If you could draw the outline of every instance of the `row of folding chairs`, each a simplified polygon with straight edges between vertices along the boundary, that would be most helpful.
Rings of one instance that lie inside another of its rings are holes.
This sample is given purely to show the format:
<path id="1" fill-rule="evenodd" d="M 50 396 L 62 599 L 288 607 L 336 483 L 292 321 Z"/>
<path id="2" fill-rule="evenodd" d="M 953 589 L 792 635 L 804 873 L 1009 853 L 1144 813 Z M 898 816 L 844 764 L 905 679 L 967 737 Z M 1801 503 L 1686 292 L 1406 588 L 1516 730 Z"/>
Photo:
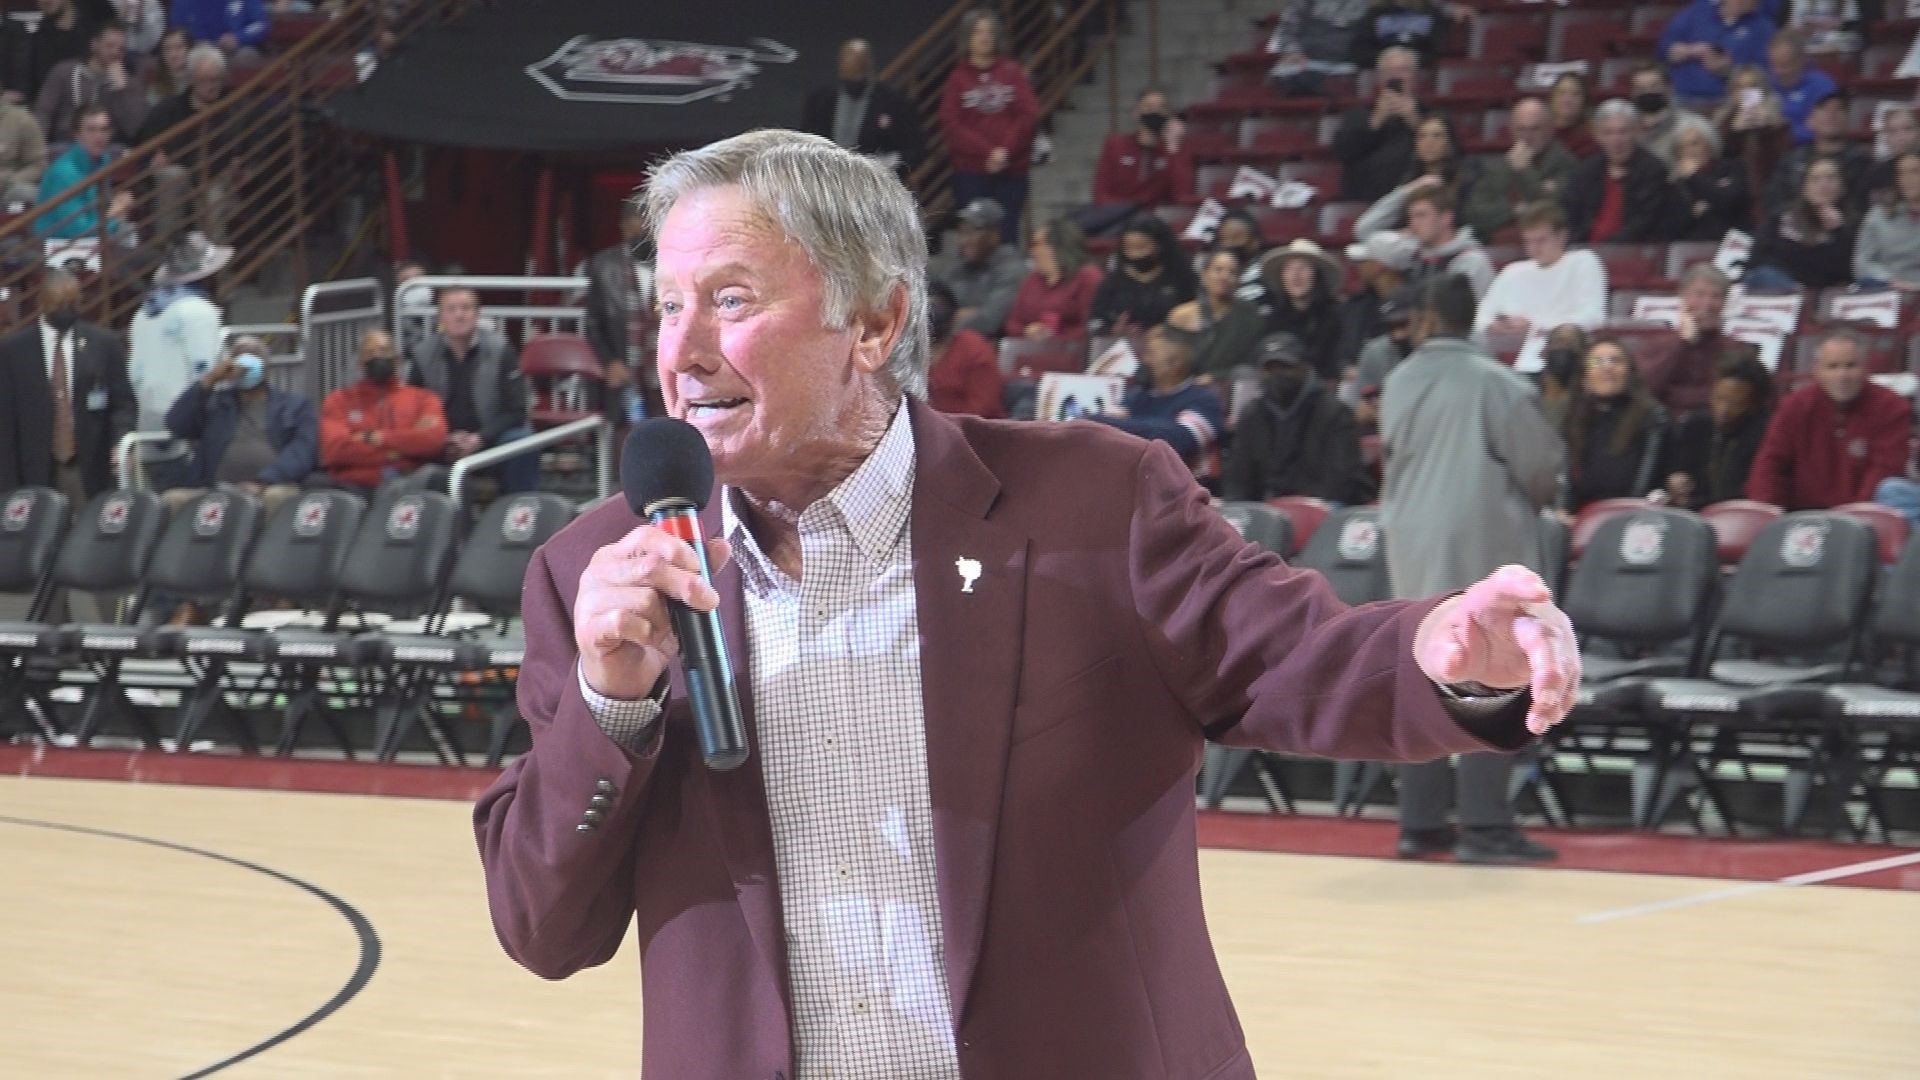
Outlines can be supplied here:
<path id="1" fill-rule="evenodd" d="M 416 725 L 422 726 L 441 761 L 465 761 L 456 728 L 442 722 L 448 705 L 482 710 L 491 717 L 486 759 L 497 764 L 519 719 L 511 687 L 525 647 L 516 629 L 522 578 L 534 549 L 574 518 L 573 504 L 549 493 L 500 497 L 468 531 L 461 510 L 443 493 L 392 488 L 368 501 L 349 492 L 316 490 L 289 499 L 266 521 L 253 497 L 220 489 L 199 496 L 172 515 L 153 492 L 121 490 L 100 494 L 74 515 L 58 491 L 25 487 L 0 498 L 0 593 L 31 597 L 26 620 L 0 623 L 0 735 L 23 732 L 84 746 L 109 728 L 131 729 L 148 745 L 188 749 L 217 722 L 245 752 L 260 751 L 249 715 L 278 716 L 277 753 L 292 754 L 309 725 L 326 725 L 349 758 L 356 752 L 345 721 L 357 714 L 372 718 L 374 756 L 390 761 Z M 70 623 L 48 618 L 61 591 L 128 597 L 120 623 Z M 192 601 L 215 613 L 212 625 L 154 625 L 148 610 L 167 601 Z M 169 737 L 144 694 L 138 706 L 130 689 L 178 694 Z M 63 720 L 56 692 L 77 686 L 82 697 L 77 719 Z"/>

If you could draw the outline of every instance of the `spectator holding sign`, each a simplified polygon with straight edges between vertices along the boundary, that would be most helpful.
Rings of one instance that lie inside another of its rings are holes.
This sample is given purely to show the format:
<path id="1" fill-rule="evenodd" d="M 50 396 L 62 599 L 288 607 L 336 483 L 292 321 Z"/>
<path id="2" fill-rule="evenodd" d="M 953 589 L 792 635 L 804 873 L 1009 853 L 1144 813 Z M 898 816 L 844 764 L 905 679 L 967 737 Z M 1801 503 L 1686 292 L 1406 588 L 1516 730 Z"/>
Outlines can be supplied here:
<path id="1" fill-rule="evenodd" d="M 1758 11 L 1759 0 L 1697 0 L 1674 15 L 1659 40 L 1659 54 L 1668 63 L 1675 92 L 1684 108 L 1717 104 L 1726 93 L 1728 74 L 1738 64 L 1760 64 L 1766 61 L 1768 44 L 1774 37 L 1774 23 Z"/>
<path id="2" fill-rule="evenodd" d="M 1891 286 L 1906 292 L 1920 291 L 1920 151 L 1909 150 L 1896 159 L 1896 189 L 1869 212 L 1859 231 L 1853 258 L 1853 269 L 1856 280 L 1862 287 Z"/>

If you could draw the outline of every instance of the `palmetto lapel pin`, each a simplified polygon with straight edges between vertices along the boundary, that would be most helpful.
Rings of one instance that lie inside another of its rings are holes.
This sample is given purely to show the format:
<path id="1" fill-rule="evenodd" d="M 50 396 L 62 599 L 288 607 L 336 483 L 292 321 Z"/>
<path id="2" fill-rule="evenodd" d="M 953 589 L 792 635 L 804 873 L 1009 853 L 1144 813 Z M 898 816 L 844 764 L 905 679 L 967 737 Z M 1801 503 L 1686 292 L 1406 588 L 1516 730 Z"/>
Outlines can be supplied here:
<path id="1" fill-rule="evenodd" d="M 974 583 L 982 576 L 982 567 L 980 562 L 972 558 L 963 557 L 956 559 L 955 565 L 963 583 L 962 593 L 974 593 Z"/>

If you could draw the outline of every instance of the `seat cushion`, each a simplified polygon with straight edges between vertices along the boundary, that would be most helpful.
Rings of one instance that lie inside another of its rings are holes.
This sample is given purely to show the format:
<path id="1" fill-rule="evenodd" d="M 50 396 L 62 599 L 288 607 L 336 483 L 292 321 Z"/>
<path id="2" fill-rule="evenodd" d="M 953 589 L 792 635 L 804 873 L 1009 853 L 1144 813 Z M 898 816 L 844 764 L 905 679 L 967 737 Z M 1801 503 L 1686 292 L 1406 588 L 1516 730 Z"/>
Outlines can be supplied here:
<path id="1" fill-rule="evenodd" d="M 1920 728 L 1920 693 L 1898 690 L 1867 684 L 1841 684 L 1823 687 L 1828 716 L 1849 720 L 1860 725 L 1877 727 Z"/>
<path id="2" fill-rule="evenodd" d="M 220 657 L 258 661 L 266 658 L 268 634 L 262 631 L 236 627 L 217 627 L 172 626 L 159 628 L 154 632 L 157 653 L 175 659 Z"/>
<path id="3" fill-rule="evenodd" d="M 1687 663 L 1686 657 L 1664 656 L 1636 659 L 1625 659 L 1614 657 L 1597 657 L 1583 654 L 1581 659 L 1584 682 L 1598 684 L 1625 678 L 1679 677 L 1685 674 Z"/>
<path id="4" fill-rule="evenodd" d="M 1589 720 L 1588 711 L 1615 714 L 1633 714 L 1639 711 L 1647 683 L 1646 679 L 1627 678 L 1602 681 L 1583 681 L 1577 692 L 1576 707 L 1583 712 L 1579 718 L 1583 723 Z M 1606 720 L 1606 716 L 1592 719 Z"/>
<path id="5" fill-rule="evenodd" d="M 49 624 L 19 621 L 0 621 L 0 654 L 17 655 L 52 651 L 60 639 L 57 627 Z"/>
<path id="6" fill-rule="evenodd" d="M 71 624 L 59 628 L 60 643 L 63 650 L 89 656 L 122 657 L 154 656 L 155 637 L 151 628 L 113 624 Z"/>
<path id="7" fill-rule="evenodd" d="M 1831 682 L 1844 675 L 1845 665 L 1836 663 L 1802 664 L 1747 660 L 1721 660 L 1713 664 L 1710 673 L 1713 679 L 1720 682 L 1753 687 L 1784 683 Z"/>
<path id="8" fill-rule="evenodd" d="M 370 651 L 358 635 L 311 630 L 291 629 L 272 632 L 266 635 L 265 656 L 269 660 L 317 665 L 368 663 Z"/>
<path id="9" fill-rule="evenodd" d="M 1769 723 L 1779 723 L 1822 718 L 1826 714 L 1827 684 L 1804 682 L 1798 683 L 1786 682 L 1752 689 L 1745 694 L 1743 704 L 1747 714 L 1756 720 Z"/>
<path id="10" fill-rule="evenodd" d="M 1736 715 L 1741 712 L 1745 695 L 1753 688 L 1702 679 L 1655 679 L 1647 683 L 1642 698 L 1642 708 L 1650 713 Z"/>

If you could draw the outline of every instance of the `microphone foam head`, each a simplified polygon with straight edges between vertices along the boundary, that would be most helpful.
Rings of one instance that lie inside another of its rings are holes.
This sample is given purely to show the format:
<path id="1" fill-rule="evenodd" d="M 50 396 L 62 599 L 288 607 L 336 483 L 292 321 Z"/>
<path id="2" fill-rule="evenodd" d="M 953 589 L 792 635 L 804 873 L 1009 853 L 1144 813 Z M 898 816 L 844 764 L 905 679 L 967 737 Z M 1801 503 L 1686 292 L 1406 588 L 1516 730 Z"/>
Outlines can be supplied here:
<path id="1" fill-rule="evenodd" d="M 679 500 L 703 510 L 714 484 L 714 469 L 710 451 L 697 428 L 674 418 L 649 418 L 635 423 L 623 447 L 620 475 L 624 495 L 635 516 L 646 517 L 648 507 L 664 500 Z"/>

